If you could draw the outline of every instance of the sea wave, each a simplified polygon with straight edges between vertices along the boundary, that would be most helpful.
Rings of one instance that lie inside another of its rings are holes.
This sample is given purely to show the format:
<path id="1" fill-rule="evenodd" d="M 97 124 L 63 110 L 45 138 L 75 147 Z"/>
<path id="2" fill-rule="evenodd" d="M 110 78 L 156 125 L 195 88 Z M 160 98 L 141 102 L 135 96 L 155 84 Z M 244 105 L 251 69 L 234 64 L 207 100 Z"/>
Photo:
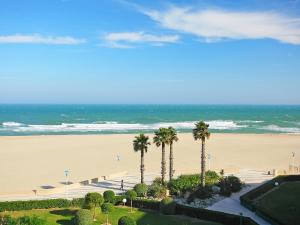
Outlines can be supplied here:
<path id="1" fill-rule="evenodd" d="M 12 122 L 8 121 L 10 122 L 3 122 L 2 125 L 4 127 L 16 127 L 21 126 L 24 124 L 16 122 Z"/>
<path id="2" fill-rule="evenodd" d="M 269 125 L 267 126 L 261 127 L 260 129 L 266 130 L 279 132 L 290 133 L 300 133 L 300 128 L 294 127 L 282 127 L 275 125 Z"/>
<path id="3" fill-rule="evenodd" d="M 17 123 L 13 127 L 11 123 L 11 131 L 16 132 L 92 132 L 111 131 L 120 132 L 124 131 L 143 130 L 155 130 L 161 127 L 167 127 L 171 126 L 177 129 L 190 129 L 194 128 L 196 121 L 176 122 L 164 122 L 148 124 L 134 123 L 120 123 L 113 121 L 98 121 L 94 123 L 64 123 L 57 125 L 28 125 Z M 247 125 L 240 125 L 233 121 L 215 120 L 211 121 L 207 121 L 211 129 L 220 130 L 234 130 L 242 128 L 247 127 Z"/>

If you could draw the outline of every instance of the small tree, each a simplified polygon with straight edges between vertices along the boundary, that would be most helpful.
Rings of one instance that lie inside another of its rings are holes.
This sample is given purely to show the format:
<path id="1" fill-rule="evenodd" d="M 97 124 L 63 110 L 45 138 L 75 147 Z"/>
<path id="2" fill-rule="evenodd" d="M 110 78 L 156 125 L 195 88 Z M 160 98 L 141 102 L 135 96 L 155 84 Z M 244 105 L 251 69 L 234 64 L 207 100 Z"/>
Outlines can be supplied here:
<path id="1" fill-rule="evenodd" d="M 93 218 L 91 214 L 90 210 L 84 209 L 82 209 L 78 211 L 75 216 L 74 220 L 74 224 L 77 225 L 91 225 L 93 222 Z"/>
<path id="2" fill-rule="evenodd" d="M 108 217 L 109 213 L 113 211 L 114 209 L 114 208 L 113 204 L 109 203 L 104 203 L 101 205 L 101 209 L 104 214 L 106 214 L 106 223 L 107 225 L 109 224 L 108 219 Z"/>
<path id="3" fill-rule="evenodd" d="M 93 210 L 93 220 L 95 220 L 95 217 L 96 207 L 99 207 L 104 201 L 104 200 L 101 194 L 96 192 L 92 192 L 94 193 L 90 193 L 86 194 L 84 203 L 85 207 L 91 210 Z"/>
<path id="4" fill-rule="evenodd" d="M 134 190 L 137 194 L 138 197 L 146 197 L 147 195 L 148 190 L 148 186 L 145 184 L 144 184 L 140 183 L 142 184 L 137 184 L 134 186 Z"/>
<path id="5" fill-rule="evenodd" d="M 128 190 L 126 193 L 126 197 L 130 200 L 131 204 L 131 213 L 132 211 L 132 200 L 133 200 L 137 197 L 137 193 L 133 190 Z"/>
<path id="6" fill-rule="evenodd" d="M 113 191 L 109 190 L 108 190 L 103 193 L 103 197 L 105 202 L 112 203 L 112 205 L 115 201 L 115 193 Z"/>

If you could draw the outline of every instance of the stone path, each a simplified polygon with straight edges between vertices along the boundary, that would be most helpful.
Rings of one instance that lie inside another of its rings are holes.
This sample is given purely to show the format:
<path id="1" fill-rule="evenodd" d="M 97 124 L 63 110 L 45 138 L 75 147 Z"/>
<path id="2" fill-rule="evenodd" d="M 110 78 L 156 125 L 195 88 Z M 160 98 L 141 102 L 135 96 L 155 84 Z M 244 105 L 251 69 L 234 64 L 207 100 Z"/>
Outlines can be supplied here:
<path id="1" fill-rule="evenodd" d="M 244 207 L 240 204 L 240 196 L 248 192 L 258 186 L 262 183 L 273 178 L 272 176 L 268 175 L 266 175 L 264 171 L 245 170 L 241 170 L 239 174 L 234 174 L 239 177 L 246 183 L 247 183 L 247 186 L 240 191 L 240 192 L 232 194 L 232 196 L 228 198 L 226 198 L 218 202 L 207 208 L 207 209 L 224 212 L 238 215 L 243 212 L 243 215 L 251 218 L 259 224 L 262 225 L 269 225 L 271 224 L 267 222 L 258 216 L 253 212 Z"/>
<path id="2" fill-rule="evenodd" d="M 102 193 L 107 190 L 113 190 L 117 194 L 124 192 L 120 190 L 120 186 L 122 178 L 124 181 L 124 189 L 125 191 L 132 188 L 137 183 L 139 183 L 140 179 L 140 174 L 130 174 L 125 176 L 104 180 L 94 184 L 82 185 L 78 187 L 70 189 L 64 189 L 62 192 L 53 194 L 37 195 L 32 194 L 30 195 L 10 195 L 0 196 L 0 201 L 5 201 L 28 200 L 39 200 L 46 199 L 65 198 L 70 199 L 84 197 L 87 193 L 91 192 L 95 192 Z M 154 178 L 159 176 L 159 174 L 145 174 L 145 183 L 150 184 Z"/>

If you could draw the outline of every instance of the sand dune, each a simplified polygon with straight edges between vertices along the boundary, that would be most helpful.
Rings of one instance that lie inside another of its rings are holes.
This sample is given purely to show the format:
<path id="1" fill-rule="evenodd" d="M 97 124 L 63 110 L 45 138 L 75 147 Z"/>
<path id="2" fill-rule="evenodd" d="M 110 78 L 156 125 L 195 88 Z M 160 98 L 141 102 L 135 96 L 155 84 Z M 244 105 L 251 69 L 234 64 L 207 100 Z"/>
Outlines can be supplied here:
<path id="1" fill-rule="evenodd" d="M 132 141 L 135 134 L 114 134 L 112 135 L 73 135 L 41 136 L 24 136 L 0 137 L 0 155 L 1 159 L 0 170 L 0 193 L 12 193 L 28 191 L 45 186 L 60 186 L 64 179 L 64 169 L 70 169 L 70 181 L 77 182 L 86 179 L 123 171 L 138 173 L 140 156 L 132 150 Z M 207 143 L 207 150 L 211 155 L 210 167 L 219 171 L 222 167 L 226 170 L 237 168 L 247 168 L 263 170 L 280 169 L 287 169 L 292 160 L 291 155 L 292 151 L 296 152 L 295 163 L 300 166 L 300 135 L 284 134 L 212 134 L 211 138 Z M 199 171 L 200 165 L 200 143 L 194 141 L 191 134 L 179 134 L 180 141 L 174 145 L 176 174 L 195 172 Z M 146 172 L 160 173 L 161 150 L 152 145 L 146 155 Z"/>

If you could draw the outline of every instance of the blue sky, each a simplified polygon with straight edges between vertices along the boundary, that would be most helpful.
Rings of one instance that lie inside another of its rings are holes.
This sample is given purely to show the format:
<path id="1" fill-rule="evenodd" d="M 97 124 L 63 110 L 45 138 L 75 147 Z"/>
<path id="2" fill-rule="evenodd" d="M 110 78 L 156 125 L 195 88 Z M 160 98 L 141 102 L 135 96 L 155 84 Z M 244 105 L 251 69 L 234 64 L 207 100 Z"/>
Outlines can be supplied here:
<path id="1" fill-rule="evenodd" d="M 282 0 L 222 1 L 217 0 L 203 1 L 136 1 L 114 0 L 0 0 L 0 103 L 151 103 L 221 104 L 300 104 L 300 0 Z"/>

